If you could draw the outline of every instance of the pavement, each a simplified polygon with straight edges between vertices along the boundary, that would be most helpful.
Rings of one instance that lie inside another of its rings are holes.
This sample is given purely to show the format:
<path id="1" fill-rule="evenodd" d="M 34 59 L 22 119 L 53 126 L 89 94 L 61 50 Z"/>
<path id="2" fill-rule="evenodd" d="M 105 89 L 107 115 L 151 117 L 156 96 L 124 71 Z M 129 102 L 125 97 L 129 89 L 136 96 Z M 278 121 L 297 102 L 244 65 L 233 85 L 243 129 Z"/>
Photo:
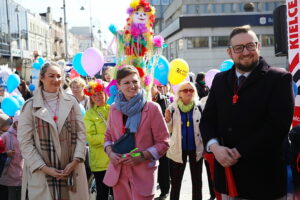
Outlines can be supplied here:
<path id="1" fill-rule="evenodd" d="M 192 187 L 190 170 L 189 163 L 187 163 L 184 174 L 182 182 L 180 196 L 180 200 L 192 200 Z M 205 165 L 203 163 L 202 181 L 202 199 L 205 200 L 210 198 L 208 183 Z M 160 190 L 157 190 L 155 197 L 158 197 L 160 194 Z M 167 200 L 170 200 L 168 196 Z"/>
<path id="2" fill-rule="evenodd" d="M 184 174 L 182 182 L 181 190 L 180 195 L 180 200 L 192 200 L 192 187 L 190 171 L 189 163 L 187 163 Z M 203 165 L 202 180 L 202 199 L 205 200 L 210 198 L 208 183 L 207 178 L 206 169 L 205 165 Z M 91 195 L 90 200 L 96 200 L 95 193 Z M 156 192 L 155 197 L 157 197 L 160 195 L 160 191 L 159 188 Z M 170 200 L 169 196 L 166 200 Z"/>

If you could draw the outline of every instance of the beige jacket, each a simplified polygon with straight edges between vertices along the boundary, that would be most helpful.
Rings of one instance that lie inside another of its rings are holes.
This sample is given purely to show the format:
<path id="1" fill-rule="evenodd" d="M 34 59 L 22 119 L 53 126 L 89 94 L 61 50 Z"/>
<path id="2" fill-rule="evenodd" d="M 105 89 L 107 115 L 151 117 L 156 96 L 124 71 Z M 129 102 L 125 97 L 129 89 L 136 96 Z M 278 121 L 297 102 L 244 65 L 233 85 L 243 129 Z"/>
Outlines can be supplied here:
<path id="1" fill-rule="evenodd" d="M 174 102 L 167 108 L 172 114 L 172 109 L 173 111 L 173 115 L 170 122 L 168 124 L 167 122 L 168 129 L 171 134 L 170 141 L 170 147 L 168 151 L 167 152 L 167 157 L 174 161 L 179 163 L 183 163 L 182 156 L 182 141 L 181 118 L 180 111 L 176 102 Z M 201 112 L 199 110 L 197 105 L 193 109 L 193 120 L 194 130 L 196 149 L 196 160 L 199 161 L 203 154 L 204 149 L 202 139 L 200 132 L 199 125 L 201 116 Z M 202 105 L 201 108 L 203 109 Z"/>
<path id="2" fill-rule="evenodd" d="M 76 100 L 73 96 L 67 94 L 61 91 L 59 94 L 59 103 L 58 128 L 56 128 L 56 124 L 48 111 L 45 107 L 42 97 L 42 92 L 39 87 L 33 98 L 27 100 L 21 109 L 21 112 L 18 127 L 18 138 L 22 155 L 25 161 L 23 172 L 22 193 L 22 200 L 26 199 L 25 198 L 26 189 L 28 189 L 29 197 L 30 200 L 52 200 L 44 173 L 38 169 L 45 164 L 41 156 L 41 153 L 39 137 L 34 126 L 34 120 L 33 115 L 37 118 L 42 119 L 50 124 L 50 132 L 52 133 L 53 141 L 58 157 L 60 157 L 61 153 L 60 141 L 58 136 L 66 119 L 69 114 L 73 106 L 76 114 L 76 124 L 78 137 L 74 155 L 74 157 L 85 159 L 86 138 L 85 133 L 85 129 L 80 109 Z M 88 189 L 85 168 L 83 163 L 80 163 L 74 173 L 77 184 L 77 193 L 70 192 L 70 200 L 77 200 L 88 199 Z"/>

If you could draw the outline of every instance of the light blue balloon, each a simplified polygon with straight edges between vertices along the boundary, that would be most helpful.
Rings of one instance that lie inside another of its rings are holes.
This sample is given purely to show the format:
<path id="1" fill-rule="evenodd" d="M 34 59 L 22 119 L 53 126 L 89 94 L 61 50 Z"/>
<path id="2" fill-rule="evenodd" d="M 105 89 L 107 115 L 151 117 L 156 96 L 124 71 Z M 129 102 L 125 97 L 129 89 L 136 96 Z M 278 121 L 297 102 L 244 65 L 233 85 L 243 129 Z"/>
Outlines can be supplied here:
<path id="1" fill-rule="evenodd" d="M 298 94 L 298 87 L 294 81 L 293 82 L 293 88 L 294 96 L 296 97 Z"/>
<path id="2" fill-rule="evenodd" d="M 41 66 L 42 67 L 43 66 L 45 62 L 43 58 L 41 57 L 40 56 L 37 60 L 38 62 Z"/>
<path id="3" fill-rule="evenodd" d="M 38 62 L 34 62 L 32 65 L 33 68 L 39 70 L 41 69 L 42 65 Z"/>
<path id="4" fill-rule="evenodd" d="M 34 84 L 31 84 L 29 85 L 29 89 L 32 93 L 35 89 L 35 85 Z"/>
<path id="5" fill-rule="evenodd" d="M 170 67 L 169 62 L 164 56 L 160 56 L 160 57 L 157 64 L 154 69 L 154 78 L 158 80 L 162 85 L 167 85 L 168 81 L 168 76 Z"/>
<path id="6" fill-rule="evenodd" d="M 221 72 L 226 71 L 231 69 L 234 64 L 233 60 L 231 59 L 227 59 L 229 60 L 225 60 L 220 66 L 220 70 Z"/>
<path id="7" fill-rule="evenodd" d="M 12 96 L 18 101 L 20 107 L 23 105 L 25 101 L 23 97 L 19 95 L 14 95 L 16 96 Z"/>
<path id="8" fill-rule="evenodd" d="M 11 117 L 13 117 L 15 114 L 20 108 L 19 102 L 13 97 L 7 97 L 5 98 L 4 98 L 1 104 L 1 107 L 4 113 Z"/>
<path id="9" fill-rule="evenodd" d="M 81 104 L 79 104 L 80 109 L 82 116 L 84 116 L 86 111 L 83 105 Z"/>
<path id="10" fill-rule="evenodd" d="M 9 75 L 9 76 L 6 83 L 7 87 L 7 91 L 10 93 L 12 92 L 19 86 L 20 82 L 20 77 L 16 74 L 13 74 Z"/>
<path id="11" fill-rule="evenodd" d="M 83 53 L 81 52 L 79 53 L 78 53 L 74 56 L 73 61 L 73 66 L 75 71 L 79 74 L 83 76 L 87 76 L 88 75 L 85 71 L 81 63 L 82 55 Z"/>

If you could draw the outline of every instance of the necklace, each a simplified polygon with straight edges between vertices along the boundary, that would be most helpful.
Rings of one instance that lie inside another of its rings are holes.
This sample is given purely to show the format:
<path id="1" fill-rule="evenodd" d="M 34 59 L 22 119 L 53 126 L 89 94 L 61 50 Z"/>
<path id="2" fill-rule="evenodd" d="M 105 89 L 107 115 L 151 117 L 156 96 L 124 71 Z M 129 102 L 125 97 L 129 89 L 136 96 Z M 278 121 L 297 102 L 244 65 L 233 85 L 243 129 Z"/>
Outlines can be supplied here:
<path id="1" fill-rule="evenodd" d="M 57 97 L 56 105 L 55 106 L 55 110 L 53 111 L 51 107 L 47 101 L 44 97 L 43 95 L 43 97 L 44 103 L 49 107 L 50 111 L 54 114 L 53 119 L 56 123 L 58 119 L 57 113 L 58 107 L 58 105 L 59 97 Z"/>

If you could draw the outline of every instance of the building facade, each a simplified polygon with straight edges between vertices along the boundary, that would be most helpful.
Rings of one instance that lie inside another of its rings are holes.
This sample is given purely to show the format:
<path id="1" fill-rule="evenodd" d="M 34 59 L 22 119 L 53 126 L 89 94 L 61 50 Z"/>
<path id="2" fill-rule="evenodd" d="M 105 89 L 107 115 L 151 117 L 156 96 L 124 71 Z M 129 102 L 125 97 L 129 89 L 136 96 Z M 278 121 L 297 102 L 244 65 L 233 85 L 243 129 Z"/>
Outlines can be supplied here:
<path id="1" fill-rule="evenodd" d="M 182 58 L 187 61 L 192 72 L 196 73 L 201 71 L 205 72 L 211 69 L 219 69 L 220 64 L 225 60 L 229 58 L 226 52 L 228 44 L 228 37 L 233 27 L 249 24 L 257 34 L 262 46 L 261 51 L 261 55 L 267 60 L 269 64 L 273 66 L 287 68 L 287 57 L 275 57 L 274 50 L 273 15 L 273 10 L 278 6 L 285 4 L 285 1 L 279 0 L 257 0 L 253 1 L 247 0 L 242 1 L 236 0 L 173 0 L 171 4 L 164 10 L 161 35 L 164 37 L 168 47 L 164 50 L 164 54 L 170 61 L 176 58 Z"/>

